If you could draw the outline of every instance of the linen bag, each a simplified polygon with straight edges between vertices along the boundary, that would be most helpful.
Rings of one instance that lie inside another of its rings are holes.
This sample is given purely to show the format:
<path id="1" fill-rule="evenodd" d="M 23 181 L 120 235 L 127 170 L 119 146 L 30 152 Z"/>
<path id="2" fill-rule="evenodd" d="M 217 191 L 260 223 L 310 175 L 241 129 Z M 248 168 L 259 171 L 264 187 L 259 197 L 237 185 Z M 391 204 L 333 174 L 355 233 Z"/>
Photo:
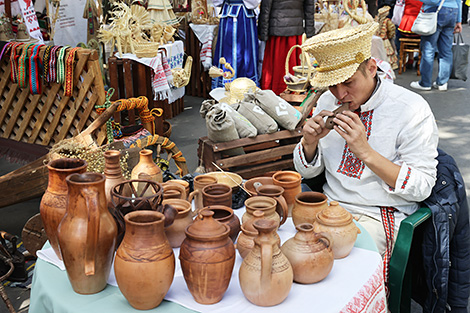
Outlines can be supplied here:
<path id="1" fill-rule="evenodd" d="M 439 12 L 443 5 L 445 0 L 441 0 L 440 4 L 436 12 L 424 12 L 422 8 L 412 26 L 411 31 L 417 34 L 427 36 L 431 35 L 435 33 L 437 28 L 437 17 Z"/>
<path id="2" fill-rule="evenodd" d="M 278 130 L 278 126 L 275 120 L 271 117 L 258 106 L 251 102 L 242 101 L 231 105 L 231 106 L 250 121 L 257 130 L 258 134 L 262 134 L 273 133 Z"/>
<path id="3" fill-rule="evenodd" d="M 245 117 L 241 114 L 235 110 L 229 105 L 225 103 L 219 103 L 220 107 L 224 110 L 228 112 L 227 113 L 234 121 L 236 129 L 240 138 L 252 137 L 256 136 L 258 132 L 257 131 L 256 127 Z"/>
<path id="4" fill-rule="evenodd" d="M 201 105 L 200 107 L 200 111 L 199 112 L 201 117 L 204 118 L 206 117 L 207 113 L 211 110 L 216 106 L 218 106 L 218 103 L 214 100 L 204 100 Z"/>
<path id="5" fill-rule="evenodd" d="M 300 119 L 302 114 L 297 110 L 285 100 L 279 97 L 271 90 L 258 90 L 254 92 L 247 92 L 243 101 L 248 102 L 252 102 L 260 107 L 279 124 L 279 125 L 288 130 L 294 130 Z"/>
<path id="6" fill-rule="evenodd" d="M 454 34 L 454 40 L 452 48 L 453 58 L 453 64 L 451 73 L 450 78 L 455 79 L 466 81 L 467 79 L 467 74 L 469 51 L 469 45 L 463 42 L 462 34 L 461 33 Z M 456 38 L 456 34 L 457 36 L 457 41 Z"/>
<path id="7" fill-rule="evenodd" d="M 228 115 L 226 111 L 221 108 L 216 106 L 208 112 L 205 117 L 207 130 L 209 139 L 214 142 L 225 142 L 233 140 L 239 139 L 238 133 L 235 127 L 235 123 L 232 118 Z M 225 151 L 228 155 L 237 155 L 244 154 L 243 148 L 236 148 Z"/>

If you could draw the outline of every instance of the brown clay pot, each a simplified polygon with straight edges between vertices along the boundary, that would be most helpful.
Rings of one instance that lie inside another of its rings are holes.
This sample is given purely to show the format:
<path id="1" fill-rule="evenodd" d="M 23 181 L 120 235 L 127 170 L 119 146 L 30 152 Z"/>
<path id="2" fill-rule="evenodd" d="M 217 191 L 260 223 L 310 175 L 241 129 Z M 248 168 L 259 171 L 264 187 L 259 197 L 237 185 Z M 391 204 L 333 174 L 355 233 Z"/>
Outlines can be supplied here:
<path id="1" fill-rule="evenodd" d="M 214 212 L 213 218 L 219 222 L 228 226 L 229 226 L 230 230 L 229 236 L 234 243 L 237 238 L 240 231 L 240 221 L 238 217 L 234 213 L 232 209 L 228 207 L 220 205 L 213 205 L 211 206 L 205 207 L 201 210 L 210 210 Z"/>
<path id="2" fill-rule="evenodd" d="M 228 185 L 216 183 L 204 186 L 201 190 L 194 190 L 190 195 L 188 199 L 191 202 L 194 198 L 196 209 L 197 209 L 196 213 L 200 211 L 204 207 L 214 205 L 223 205 L 232 208 L 232 188 Z"/>
<path id="3" fill-rule="evenodd" d="M 272 198 L 264 196 L 257 196 L 249 198 L 245 201 L 246 212 L 242 215 L 242 224 L 245 224 L 249 220 L 253 218 L 254 211 L 259 210 L 263 212 L 265 219 L 270 219 L 274 220 L 279 228 L 280 222 L 280 218 L 276 211 L 277 201 Z"/>
<path id="4" fill-rule="evenodd" d="M 185 191 L 186 197 L 186 199 L 189 195 L 190 193 L 190 185 L 188 181 L 181 179 L 175 179 L 171 180 L 168 180 L 167 183 L 171 183 L 179 185 L 183 187 Z"/>
<path id="5" fill-rule="evenodd" d="M 303 223 L 296 226 L 297 231 L 296 235 L 288 240 L 282 245 L 281 250 L 286 256 L 293 267 L 294 275 L 294 281 L 298 283 L 307 284 L 315 283 L 324 279 L 331 271 L 334 261 L 333 253 L 329 242 L 327 238 L 313 231 L 313 225 L 308 223 Z"/>
<path id="6" fill-rule="evenodd" d="M 292 219 L 295 226 L 304 223 L 308 223 L 313 224 L 316 220 L 316 216 L 320 211 L 328 206 L 327 199 L 326 195 L 318 192 L 309 191 L 299 193 L 295 198 L 295 203 L 294 207 L 292 211 Z"/>
<path id="7" fill-rule="evenodd" d="M 163 199 L 187 199 L 187 194 L 185 188 L 180 184 L 169 181 L 162 184 L 163 190 Z"/>
<path id="8" fill-rule="evenodd" d="M 266 185 L 273 185 L 273 181 L 272 177 L 261 176 L 259 177 L 254 177 L 248 180 L 244 183 L 244 188 L 249 191 L 251 197 L 252 196 L 257 195 L 257 189 L 259 186 Z"/>
<path id="9" fill-rule="evenodd" d="M 287 297 L 293 283 L 293 270 L 287 258 L 281 251 L 278 245 L 274 234 L 277 228 L 276 222 L 272 220 L 262 219 L 253 223 L 254 227 L 258 230 L 259 234 L 255 239 L 255 246 L 244 259 L 239 271 L 239 276 L 240 286 L 245 297 L 252 303 L 259 306 L 272 306 L 282 303 Z"/>
<path id="10" fill-rule="evenodd" d="M 286 200 L 283 196 L 284 190 L 282 187 L 275 185 L 262 185 L 257 188 L 257 193 L 261 196 L 265 196 L 273 198 L 277 201 L 276 211 L 280 217 L 280 225 L 283 225 L 287 219 L 288 215 L 288 208 Z"/>
<path id="11" fill-rule="evenodd" d="M 295 196 L 301 192 L 301 175 L 294 171 L 278 171 L 273 175 L 273 179 L 274 185 L 280 186 L 284 188 L 284 197 L 286 200 L 288 206 L 289 216 L 293 215 L 292 214 L 292 210 L 295 202 Z"/>
<path id="12" fill-rule="evenodd" d="M 345 257 L 349 254 L 353 247 L 357 238 L 357 234 L 361 232 L 360 230 L 353 221 L 352 215 L 342 207 L 335 201 L 331 201 L 329 206 L 317 214 L 316 221 L 314 228 L 315 232 L 324 233 L 329 240 L 334 254 L 334 259 L 340 259 Z"/>
<path id="13" fill-rule="evenodd" d="M 131 305 L 133 307 L 140 310 L 149 310 L 158 306 L 162 301 L 169 289 L 173 280 L 175 269 L 175 257 L 164 231 L 164 215 L 158 212 L 152 211 L 136 211 L 130 213 L 125 216 L 126 232 L 122 243 L 117 250 L 115 260 L 114 267 L 116 279 L 119 289 Z"/>
<path id="14" fill-rule="evenodd" d="M 186 237 L 185 232 L 186 227 L 193 222 L 193 215 L 191 211 L 191 203 L 186 200 L 180 199 L 167 199 L 163 201 L 163 205 L 169 204 L 178 212 L 172 224 L 165 229 L 165 232 L 168 239 L 172 248 L 180 247 L 181 244 Z"/>
<path id="15" fill-rule="evenodd" d="M 217 178 L 213 176 L 205 175 L 199 175 L 194 177 L 193 184 L 194 190 L 202 190 L 202 188 L 208 185 L 217 183 Z"/>
<path id="16" fill-rule="evenodd" d="M 104 188 L 105 178 L 103 174 L 93 173 L 76 174 L 69 175 L 66 179 L 68 190 L 66 213 L 58 228 L 58 239 L 65 267 L 70 281 L 74 291 L 80 294 L 93 294 L 105 289 L 110 271 L 116 243 L 117 228 L 114 219 L 108 211 Z"/>
<path id="17" fill-rule="evenodd" d="M 49 171 L 48 182 L 48 186 L 40 202 L 40 214 L 44 227 L 46 233 L 51 246 L 60 260 L 62 258 L 57 237 L 57 229 L 66 211 L 67 189 L 66 177 L 71 174 L 76 173 L 84 173 L 86 170 L 87 164 L 84 160 L 65 158 L 61 158 L 49 162 L 47 166 Z"/>
<path id="18" fill-rule="evenodd" d="M 152 158 L 153 151 L 148 149 L 144 149 L 139 152 L 140 156 L 138 164 L 132 169 L 131 174 L 131 179 L 135 180 L 137 179 L 141 179 L 154 181 L 159 183 L 163 183 L 163 178 L 160 167 L 156 164 L 154 162 Z"/>
<path id="19" fill-rule="evenodd" d="M 194 222 L 188 226 L 185 232 L 186 238 L 181 245 L 179 258 L 184 277 L 188 288 L 196 302 L 203 304 L 213 304 L 219 302 L 222 298 L 230 282 L 235 260 L 235 251 L 233 243 L 229 237 L 230 228 L 226 225 L 218 222 L 212 217 L 214 213 L 209 210 L 203 210 L 198 216 Z"/>
<path id="20" fill-rule="evenodd" d="M 104 152 L 105 163 L 104 174 L 106 178 L 105 185 L 106 198 L 108 205 L 111 205 L 111 189 L 116 185 L 125 181 L 124 177 L 123 177 L 121 168 L 120 164 L 120 160 L 121 152 L 116 150 L 109 150 Z"/>

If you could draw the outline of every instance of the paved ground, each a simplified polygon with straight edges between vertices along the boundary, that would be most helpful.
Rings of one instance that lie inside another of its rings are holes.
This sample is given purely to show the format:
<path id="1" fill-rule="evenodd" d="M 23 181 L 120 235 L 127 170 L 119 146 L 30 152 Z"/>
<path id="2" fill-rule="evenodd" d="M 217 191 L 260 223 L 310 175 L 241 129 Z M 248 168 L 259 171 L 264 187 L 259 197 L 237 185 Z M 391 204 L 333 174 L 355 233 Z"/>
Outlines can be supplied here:
<path id="1" fill-rule="evenodd" d="M 419 92 L 429 103 L 434 113 L 439 127 L 440 141 L 439 146 L 455 158 L 464 178 L 467 183 L 467 194 L 469 194 L 470 182 L 470 131 L 470 92 L 467 82 L 450 80 L 448 92 L 441 92 L 436 90 Z M 199 107 L 203 99 L 186 96 L 185 101 L 185 111 L 169 121 L 172 125 L 173 131 L 170 139 L 179 147 L 187 161 L 189 171 L 193 172 L 198 165 L 197 150 L 197 141 L 199 137 L 207 135 L 204 121 L 199 115 Z M 17 235 L 21 235 L 21 230 L 28 219 L 39 211 L 39 198 L 30 201 L 4 208 L 0 208 L 0 230 L 4 230 Z M 27 312 L 29 305 L 29 290 L 25 289 L 5 287 L 7 292 L 17 311 Z M 418 79 L 415 69 L 409 69 L 404 74 L 397 75 L 396 84 L 408 87 L 410 82 Z M 0 159 L 0 176 L 18 167 L 18 165 L 8 163 L 5 159 Z M 470 42 L 470 28 L 465 25 L 463 34 L 465 42 Z M 423 312 L 418 305 L 414 305 L 412 309 L 413 313 Z M 8 312 L 5 306 L 0 301 L 0 313 Z"/>

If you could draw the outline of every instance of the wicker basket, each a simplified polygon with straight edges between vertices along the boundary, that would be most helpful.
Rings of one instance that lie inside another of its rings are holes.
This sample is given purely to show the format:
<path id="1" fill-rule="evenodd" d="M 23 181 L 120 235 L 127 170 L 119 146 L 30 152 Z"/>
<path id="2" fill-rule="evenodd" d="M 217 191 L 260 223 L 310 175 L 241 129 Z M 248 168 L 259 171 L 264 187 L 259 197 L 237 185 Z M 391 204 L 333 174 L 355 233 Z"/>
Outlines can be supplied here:
<path id="1" fill-rule="evenodd" d="M 307 78 L 299 82 L 288 82 L 284 77 L 284 81 L 286 84 L 288 90 L 295 92 L 304 92 L 308 90 L 310 86 L 310 80 L 313 74 L 313 69 L 310 63 L 309 56 L 301 47 L 300 45 L 293 45 L 290 49 L 287 55 L 285 63 L 285 75 L 289 75 L 289 62 L 291 55 L 295 48 L 299 48 L 302 50 L 301 55 L 301 66 L 294 66 L 293 69 L 296 74 L 295 76 L 299 78 Z"/>
<path id="2" fill-rule="evenodd" d="M 158 53 L 159 43 L 157 42 L 134 42 L 133 44 L 135 53 L 137 57 L 141 58 L 148 57 L 146 58 L 151 58 L 156 57 Z"/>

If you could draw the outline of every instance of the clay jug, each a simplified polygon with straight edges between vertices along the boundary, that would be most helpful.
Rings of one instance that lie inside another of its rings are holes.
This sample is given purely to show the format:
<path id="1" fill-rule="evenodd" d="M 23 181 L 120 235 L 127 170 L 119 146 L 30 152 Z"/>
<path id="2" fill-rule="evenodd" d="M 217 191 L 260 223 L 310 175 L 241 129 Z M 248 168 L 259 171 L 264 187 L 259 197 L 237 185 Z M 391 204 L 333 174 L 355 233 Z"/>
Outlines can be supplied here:
<path id="1" fill-rule="evenodd" d="M 329 206 L 317 214 L 316 221 L 314 228 L 315 232 L 324 233 L 329 240 L 334 254 L 334 259 L 340 259 L 346 257 L 352 249 L 355 243 L 357 236 L 361 231 L 354 223 L 352 215 L 342 207 L 335 201 L 331 201 Z"/>
<path id="2" fill-rule="evenodd" d="M 276 211 L 277 201 L 273 198 L 262 196 L 257 196 L 249 198 L 245 201 L 246 212 L 242 215 L 242 223 L 245 224 L 249 220 L 253 218 L 253 212 L 257 210 L 263 211 L 265 219 L 270 219 L 274 220 L 279 228 L 280 222 L 280 218 Z"/>
<path id="3" fill-rule="evenodd" d="M 195 176 L 193 182 L 194 190 L 202 190 L 202 188 L 208 185 L 217 183 L 217 178 L 213 176 L 207 175 L 197 175 L 199 176 Z"/>
<path id="4" fill-rule="evenodd" d="M 186 238 L 181 245 L 179 258 L 184 277 L 188 288 L 196 302 L 203 304 L 213 304 L 219 302 L 222 298 L 230 282 L 235 260 L 235 251 L 233 243 L 229 237 L 230 230 L 228 226 L 218 222 L 212 217 L 214 213 L 209 210 L 203 210 L 198 216 L 192 224 L 188 226 L 185 232 Z"/>
<path id="5" fill-rule="evenodd" d="M 58 239 L 65 267 L 70 281 L 74 291 L 80 294 L 93 294 L 105 289 L 110 271 L 116 244 L 117 228 L 114 220 L 107 207 L 104 185 L 105 185 L 105 175 L 91 172 L 82 174 L 71 174 L 66 179 L 68 190 L 66 213 L 58 228 Z"/>
<path id="6" fill-rule="evenodd" d="M 295 198 L 295 203 L 294 207 L 292 211 L 292 219 L 295 226 L 304 223 L 308 223 L 312 224 L 316 221 L 316 216 L 320 211 L 328 206 L 327 199 L 326 195 L 318 192 L 309 191 L 299 193 Z"/>
<path id="7" fill-rule="evenodd" d="M 287 203 L 288 207 L 288 215 L 291 216 L 293 207 L 295 202 L 295 196 L 301 192 L 301 175 L 294 171 L 277 171 L 273 176 L 273 180 L 274 184 L 280 186 L 284 188 L 284 193 L 283 195 Z"/>
<path id="8" fill-rule="evenodd" d="M 295 236 L 289 239 L 282 245 L 281 250 L 287 257 L 293 268 L 295 282 L 305 284 L 309 284 L 318 282 L 324 279 L 331 271 L 334 261 L 333 253 L 329 242 L 327 238 L 313 231 L 313 225 L 308 223 L 303 223 L 296 226 L 297 232 Z"/>
<path id="9" fill-rule="evenodd" d="M 262 219 L 253 223 L 254 227 L 258 230 L 259 234 L 255 239 L 255 246 L 244 259 L 240 268 L 239 275 L 240 286 L 245 297 L 252 303 L 259 306 L 272 306 L 282 303 L 287 297 L 293 283 L 293 270 L 287 258 L 281 251 L 276 241 L 274 234 L 277 228 L 276 222 L 272 220 Z"/>
<path id="10" fill-rule="evenodd" d="M 49 173 L 48 182 L 48 186 L 40 202 L 40 214 L 44 227 L 46 233 L 51 246 L 60 260 L 62 258 L 57 237 L 57 229 L 66 211 L 67 189 L 66 177 L 71 174 L 76 173 L 84 173 L 86 170 L 87 164 L 84 160 L 65 158 L 61 158 L 49 162 L 47 166 Z"/>
<path id="11" fill-rule="evenodd" d="M 159 166 L 155 164 L 152 158 L 153 151 L 148 149 L 144 149 L 139 152 L 140 156 L 138 164 L 132 169 L 131 174 L 131 179 L 135 180 L 136 179 L 142 179 L 154 181 L 159 183 L 163 183 L 163 178 L 161 170 Z"/>
<path id="12" fill-rule="evenodd" d="M 261 196 L 265 196 L 273 198 L 277 201 L 276 211 L 280 217 L 280 225 L 283 225 L 287 219 L 288 215 L 288 208 L 287 203 L 283 195 L 284 190 L 281 186 L 273 185 L 262 185 L 257 188 L 257 194 Z"/>
<path id="13" fill-rule="evenodd" d="M 131 306 L 139 310 L 149 310 L 158 306 L 162 301 L 169 289 L 173 280 L 175 269 L 175 257 L 164 231 L 164 215 L 159 212 L 153 211 L 135 211 L 125 215 L 126 232 L 123 240 L 116 253 L 114 267 L 117 284 L 120 290 Z"/>
<path id="14" fill-rule="evenodd" d="M 191 203 L 186 200 L 182 199 L 167 199 L 162 202 L 163 205 L 169 204 L 178 211 L 172 224 L 165 229 L 165 232 L 168 239 L 172 248 L 180 247 L 181 244 L 186 237 L 185 232 L 186 227 L 190 225 L 193 221 L 193 215 L 191 209 Z"/>
<path id="15" fill-rule="evenodd" d="M 213 218 L 219 222 L 228 226 L 229 226 L 230 230 L 229 236 L 234 243 L 240 231 L 240 221 L 239 219 L 232 209 L 226 206 L 220 205 L 213 205 L 209 206 L 203 208 L 202 210 L 210 210 L 214 212 Z"/>
<path id="16" fill-rule="evenodd" d="M 104 174 L 106 178 L 105 185 L 106 198 L 108 205 L 111 205 L 111 189 L 116 185 L 125 181 L 124 177 L 123 177 L 121 168 L 120 164 L 120 160 L 121 152 L 116 150 L 109 150 L 104 152 L 105 163 Z"/>
<path id="17" fill-rule="evenodd" d="M 187 195 L 185 187 L 184 188 L 181 184 L 170 182 L 172 181 L 169 181 L 162 184 L 163 190 L 163 199 L 187 199 Z"/>
<path id="18" fill-rule="evenodd" d="M 166 183 L 174 184 L 182 186 L 184 188 L 186 197 L 186 200 L 190 193 L 190 184 L 188 181 L 181 179 L 171 179 L 173 180 L 168 180 Z"/>
<path id="19" fill-rule="evenodd" d="M 196 214 L 204 207 L 214 205 L 223 205 L 232 208 L 232 188 L 225 184 L 216 183 L 216 184 L 205 185 L 202 189 L 193 191 L 188 199 L 191 202 L 194 198 L 196 209 L 197 209 Z"/>

